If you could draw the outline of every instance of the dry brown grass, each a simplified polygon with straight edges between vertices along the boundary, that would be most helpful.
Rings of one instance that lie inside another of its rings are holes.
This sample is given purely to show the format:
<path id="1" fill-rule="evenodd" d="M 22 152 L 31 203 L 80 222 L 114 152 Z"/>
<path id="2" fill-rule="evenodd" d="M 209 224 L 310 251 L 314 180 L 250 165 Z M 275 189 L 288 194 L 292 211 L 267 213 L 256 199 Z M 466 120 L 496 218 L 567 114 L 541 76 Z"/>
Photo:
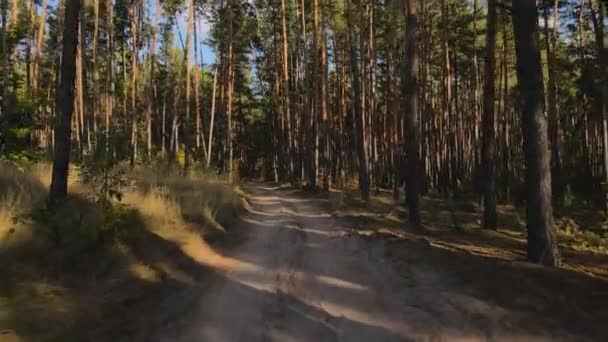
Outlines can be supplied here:
<path id="1" fill-rule="evenodd" d="M 242 191 L 228 185 L 223 178 L 210 174 L 191 174 L 184 176 L 177 171 L 153 172 L 139 168 L 133 175 L 136 182 L 135 190 L 125 193 L 125 202 L 139 209 L 155 228 L 168 228 L 178 226 L 202 229 L 201 233 L 207 235 L 226 231 L 226 226 L 231 224 L 238 216 L 243 205 Z"/>
<path id="2" fill-rule="evenodd" d="M 45 164 L 36 165 L 27 169 L 11 162 L 1 161 L 0 164 L 0 248 L 14 240 L 27 238 L 31 232 L 22 229 L 16 230 L 13 223 L 13 218 L 17 215 L 32 209 L 44 201 L 46 194 L 46 190 L 50 182 L 50 166 Z"/>
<path id="3" fill-rule="evenodd" d="M 212 257 L 214 252 L 205 239 L 209 236 L 223 233 L 238 216 L 243 205 L 243 196 L 220 177 L 203 174 L 192 174 L 185 177 L 174 171 L 156 172 L 152 170 L 139 169 L 128 172 L 135 185 L 120 189 L 124 194 L 122 202 L 129 210 L 129 222 L 121 222 L 129 232 L 124 239 L 100 245 L 74 241 L 78 248 L 71 245 L 56 246 L 45 236 L 37 233 L 36 224 L 27 220 L 15 223 L 12 218 L 41 206 L 46 198 L 50 177 L 49 165 L 37 165 L 25 170 L 14 164 L 2 163 L 0 167 L 0 266 L 2 277 L 0 284 L 0 340 L 31 341 L 60 340 L 81 340 L 93 335 L 126 334 L 122 325 L 145 312 L 148 316 L 173 314 L 158 309 L 158 301 L 192 287 L 207 271 L 204 266 L 191 261 Z M 74 240 L 87 240 L 87 236 L 75 234 L 97 226 L 104 215 L 99 215 L 99 207 L 91 200 L 89 186 L 78 182 L 78 169 L 70 171 L 70 198 L 59 213 L 62 231 Z M 209 255 L 200 256 L 201 251 Z"/>

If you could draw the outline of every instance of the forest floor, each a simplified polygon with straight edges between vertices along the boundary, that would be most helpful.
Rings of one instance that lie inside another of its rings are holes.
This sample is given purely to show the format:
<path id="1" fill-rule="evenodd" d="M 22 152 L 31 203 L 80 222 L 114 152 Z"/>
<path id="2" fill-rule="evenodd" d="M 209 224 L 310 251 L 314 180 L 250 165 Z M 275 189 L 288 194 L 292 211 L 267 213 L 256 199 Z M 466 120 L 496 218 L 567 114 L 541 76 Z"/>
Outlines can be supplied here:
<path id="1" fill-rule="evenodd" d="M 3 327 L 2 305 L 0 301 L 0 340 L 125 341 L 335 341 L 474 340 L 536 341 L 575 340 L 605 341 L 608 336 L 608 326 L 602 324 L 608 317 L 608 255 L 562 245 L 565 266 L 559 269 L 549 269 L 525 263 L 525 245 L 521 231 L 502 229 L 495 233 L 467 227 L 478 218 L 435 198 L 424 198 L 424 220 L 430 224 L 415 232 L 402 226 L 404 211 L 394 204 L 388 194 L 375 196 L 369 204 L 362 204 L 354 191 L 332 192 L 327 195 L 314 195 L 265 183 L 249 183 L 244 188 L 249 202 L 240 220 L 228 228 L 225 237 L 212 243 L 187 229 L 149 230 L 134 243 L 122 248 L 119 262 L 107 262 L 115 267 L 99 277 L 84 281 L 64 277 L 61 286 L 20 282 L 19 299 L 8 301 Z M 50 336 L 47 331 L 51 326 L 60 327 Z"/>

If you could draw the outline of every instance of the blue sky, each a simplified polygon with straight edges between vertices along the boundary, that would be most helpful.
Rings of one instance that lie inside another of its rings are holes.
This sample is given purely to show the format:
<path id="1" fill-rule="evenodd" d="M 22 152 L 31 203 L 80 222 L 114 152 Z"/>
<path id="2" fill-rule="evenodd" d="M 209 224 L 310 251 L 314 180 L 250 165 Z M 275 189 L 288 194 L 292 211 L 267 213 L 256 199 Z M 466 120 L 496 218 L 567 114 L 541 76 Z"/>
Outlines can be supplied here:
<path id="1" fill-rule="evenodd" d="M 215 62 L 215 53 L 212 47 L 205 44 L 209 36 L 210 25 L 204 17 L 203 18 L 199 18 L 196 26 L 198 43 L 199 55 L 197 59 L 200 64 L 208 65 Z M 176 36 L 175 45 L 181 48 L 181 44 L 179 41 L 177 29 L 181 32 L 182 37 L 185 41 L 185 35 L 187 31 L 187 13 L 183 12 L 178 16 L 176 28 L 174 28 Z M 152 4 L 150 8 L 154 9 L 154 4 Z M 155 0 L 146 0 L 153 3 Z M 202 50 L 202 62 L 200 56 Z"/>
<path id="2" fill-rule="evenodd" d="M 200 64 L 208 65 L 215 62 L 215 54 L 212 47 L 204 43 L 209 36 L 209 23 L 203 18 L 197 18 L 200 20 L 197 24 L 197 34 L 199 42 L 199 55 L 197 59 Z M 177 24 L 174 28 L 175 34 L 175 46 L 181 49 L 181 44 L 178 37 L 178 28 L 181 33 L 184 40 L 187 28 L 187 13 L 181 13 L 177 19 Z M 153 16 L 155 5 L 155 0 L 144 0 L 147 4 L 147 8 L 150 8 L 150 15 Z M 48 0 L 48 5 L 51 7 L 56 7 L 58 0 Z M 149 18 L 151 23 L 154 18 Z M 201 56 L 201 51 L 202 53 L 202 59 Z"/>

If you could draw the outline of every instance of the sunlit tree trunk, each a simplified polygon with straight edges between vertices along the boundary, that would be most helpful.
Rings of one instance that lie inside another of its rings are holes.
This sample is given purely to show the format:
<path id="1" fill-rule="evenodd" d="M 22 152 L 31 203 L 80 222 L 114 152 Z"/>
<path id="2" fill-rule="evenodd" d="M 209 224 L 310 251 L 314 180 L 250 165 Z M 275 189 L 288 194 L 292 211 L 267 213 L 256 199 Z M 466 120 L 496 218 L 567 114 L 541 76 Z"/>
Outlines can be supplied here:
<path id="1" fill-rule="evenodd" d="M 97 121 L 99 98 L 99 87 L 98 85 L 99 79 L 97 57 L 98 42 L 99 32 L 99 0 L 94 0 L 94 21 L 93 46 L 92 52 L 93 56 L 93 71 L 92 94 L 92 116 L 93 136 L 97 139 Z"/>
<path id="2" fill-rule="evenodd" d="M 196 138 L 196 142 L 197 156 L 201 151 L 206 162 L 209 158 L 207 152 L 205 136 L 204 129 L 202 126 L 202 119 L 200 101 L 200 79 L 198 64 L 198 41 L 196 23 L 196 18 L 195 16 L 194 29 L 194 50 L 195 62 L 193 66 L 194 76 L 195 107 L 196 115 L 196 132 L 195 130 Z"/>
<path id="3" fill-rule="evenodd" d="M 148 101 L 146 109 L 146 136 L 148 158 L 152 158 L 152 152 L 153 148 L 152 143 L 152 121 L 156 114 L 156 106 L 154 105 L 156 98 L 157 91 L 156 78 L 156 46 L 158 30 L 158 24 L 162 6 L 160 0 L 155 0 L 155 8 L 154 21 L 152 29 L 152 35 L 150 47 L 150 76 L 148 88 Z"/>
<path id="4" fill-rule="evenodd" d="M 129 10 L 130 12 L 131 29 L 132 39 L 131 72 L 131 141 L 131 154 L 130 159 L 131 165 L 134 165 L 138 154 L 138 126 L 137 103 L 137 91 L 138 83 L 137 85 L 138 71 L 138 18 L 139 6 L 138 1 L 134 1 Z"/>
<path id="5" fill-rule="evenodd" d="M 84 147 L 83 147 L 85 136 L 85 108 L 84 91 L 85 81 L 84 77 L 85 49 L 85 34 L 83 30 L 84 22 L 83 18 L 84 8 L 82 6 L 80 16 L 80 24 L 78 27 L 78 35 L 79 37 L 77 50 L 76 73 L 76 80 L 77 110 L 76 123 L 78 134 L 77 133 L 78 151 L 81 158 L 84 154 Z"/>
<path id="6" fill-rule="evenodd" d="M 207 149 L 208 147 L 207 156 L 207 167 L 210 167 L 212 157 L 213 135 L 215 124 L 214 119 L 215 121 L 216 101 L 216 96 L 218 73 L 218 65 L 216 64 L 214 72 L 212 91 L 211 100 L 211 107 L 210 118 L 208 144 Z M 218 53 L 216 53 L 216 62 L 217 60 Z"/>
<path id="7" fill-rule="evenodd" d="M 547 110 L 549 122 L 549 136 L 551 155 L 552 186 L 555 203 L 561 207 L 563 200 L 563 193 L 562 188 L 560 151 L 559 130 L 560 125 L 559 118 L 559 114 L 556 73 L 557 64 L 556 62 L 557 30 L 559 15 L 558 10 L 559 0 L 554 0 L 553 11 L 553 27 L 549 28 L 549 15 L 550 3 L 545 4 L 543 12 L 544 26 L 545 47 L 547 55 L 547 72 L 548 76 L 547 85 Z"/>
<path id="8" fill-rule="evenodd" d="M 186 41 L 184 49 L 184 59 L 185 89 L 186 95 L 185 100 L 186 114 L 182 124 L 183 139 L 185 144 L 184 153 L 184 172 L 186 172 L 189 167 L 189 160 L 191 132 L 190 126 L 191 122 L 191 70 L 190 66 L 191 62 L 191 44 L 192 36 L 194 28 L 194 0 L 188 0 L 188 23 L 186 37 Z"/>
<path id="9" fill-rule="evenodd" d="M 106 153 L 109 153 L 110 147 L 110 140 L 111 118 L 113 114 L 114 98 L 114 69 L 113 71 L 114 63 L 113 57 L 114 51 L 113 8 L 112 0 L 107 0 L 106 4 L 107 8 L 107 17 L 106 24 L 108 32 L 107 47 L 108 50 L 106 75 L 107 99 L 105 117 L 105 142 L 106 146 L 105 149 Z"/>
<path id="10" fill-rule="evenodd" d="M 287 125 L 286 129 L 287 133 L 287 144 L 286 148 L 287 152 L 288 173 L 287 174 L 290 181 L 294 182 L 294 144 L 293 140 L 291 104 L 290 98 L 292 94 L 290 90 L 290 75 L 288 63 L 289 58 L 288 49 L 287 21 L 286 16 L 286 7 L 285 0 L 281 0 L 281 15 L 282 37 L 282 60 L 283 88 L 282 92 L 283 98 L 283 111 L 285 115 Z"/>
<path id="11" fill-rule="evenodd" d="M 47 6 L 48 0 L 43 0 L 42 3 L 40 18 L 38 25 L 36 36 L 36 43 L 34 52 L 33 75 L 32 74 L 33 82 L 33 89 L 37 90 L 40 79 L 40 67 L 42 55 L 42 45 L 44 38 L 44 31 L 46 20 Z"/>

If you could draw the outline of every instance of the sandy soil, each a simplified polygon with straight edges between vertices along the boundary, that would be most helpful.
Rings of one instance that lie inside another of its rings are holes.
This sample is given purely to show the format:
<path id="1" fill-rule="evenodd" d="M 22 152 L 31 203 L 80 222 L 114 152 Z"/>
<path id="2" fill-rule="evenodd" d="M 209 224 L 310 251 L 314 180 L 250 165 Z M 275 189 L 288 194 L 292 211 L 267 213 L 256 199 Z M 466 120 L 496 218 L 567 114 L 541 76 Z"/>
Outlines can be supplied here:
<path id="1" fill-rule="evenodd" d="M 552 340 L 585 340 L 594 338 L 560 330 L 561 323 L 540 318 L 535 325 L 534 303 L 524 305 L 531 308 L 529 313 L 512 310 L 459 288 L 467 284 L 455 284 L 448 274 L 434 268 L 432 262 L 419 262 L 428 257 L 433 260 L 423 241 L 415 242 L 399 256 L 400 266 L 391 257 L 389 241 L 365 238 L 356 232 L 352 221 L 335 217 L 324 200 L 304 195 L 294 190 L 279 190 L 267 184 L 252 184 L 247 187 L 251 207 L 240 228 L 247 238 L 234 251 L 200 261 L 217 271 L 217 276 L 201 295 L 195 311 L 163 327 L 151 340 L 172 341 L 403 341 Z"/>

